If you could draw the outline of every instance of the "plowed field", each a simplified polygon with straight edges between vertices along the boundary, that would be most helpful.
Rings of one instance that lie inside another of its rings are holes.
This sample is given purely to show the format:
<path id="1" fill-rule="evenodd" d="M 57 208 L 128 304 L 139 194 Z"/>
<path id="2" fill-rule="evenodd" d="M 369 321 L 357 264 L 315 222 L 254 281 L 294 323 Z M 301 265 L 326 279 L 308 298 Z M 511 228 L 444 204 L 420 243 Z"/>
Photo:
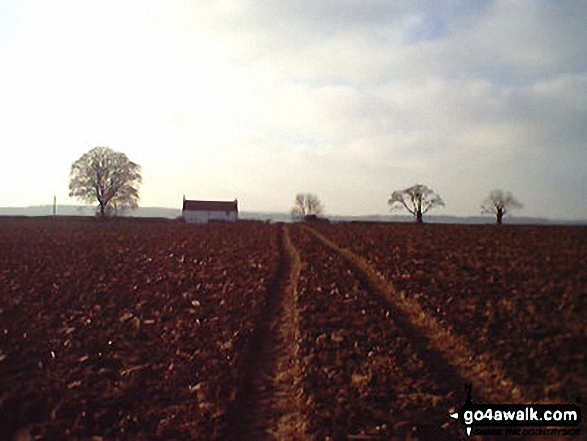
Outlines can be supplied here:
<path id="1" fill-rule="evenodd" d="M 464 336 L 479 354 L 485 353 L 502 363 L 508 375 L 524 388 L 526 398 L 537 400 L 571 400 L 580 395 L 587 396 L 587 291 L 587 227 L 413 225 L 357 223 L 322 226 L 319 230 L 342 247 L 346 247 L 367 260 L 369 264 L 407 296 L 416 300 L 423 308 L 456 334 Z"/>
<path id="2" fill-rule="evenodd" d="M 0 391 L 3 437 L 15 426 L 34 425 L 33 432 L 45 439 L 90 439 L 93 435 L 111 439 L 208 439 L 221 430 L 222 417 L 233 400 L 242 377 L 244 354 L 265 298 L 267 285 L 275 269 L 274 229 L 263 225 L 217 225 L 194 227 L 169 223 L 129 222 L 110 223 L 21 220 L 1 222 L 0 227 L 0 313 L 2 340 L 0 348 Z"/>
<path id="3" fill-rule="evenodd" d="M 196 226 L 170 221 L 111 220 L 52 218 L 26 219 L 0 218 L 0 440 L 12 440 L 17 430 L 21 440 L 342 440 L 459 439 L 463 430 L 447 414 L 464 403 L 464 384 L 471 381 L 476 398 L 501 402 L 532 401 L 567 402 L 587 393 L 587 271 L 587 228 L 381 224 L 271 225 L 249 222 Z"/>

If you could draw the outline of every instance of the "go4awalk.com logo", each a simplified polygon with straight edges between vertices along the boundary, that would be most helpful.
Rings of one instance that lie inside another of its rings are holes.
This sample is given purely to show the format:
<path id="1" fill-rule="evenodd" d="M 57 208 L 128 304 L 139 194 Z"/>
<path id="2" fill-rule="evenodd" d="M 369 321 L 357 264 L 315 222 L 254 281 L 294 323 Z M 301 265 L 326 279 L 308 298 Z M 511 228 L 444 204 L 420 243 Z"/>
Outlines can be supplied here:
<path id="1" fill-rule="evenodd" d="M 473 402 L 471 385 L 466 386 L 467 395 L 464 405 L 449 417 L 459 421 L 465 428 L 467 436 L 475 435 L 540 435 L 575 436 L 580 435 L 580 430 L 577 426 L 581 423 L 581 410 L 577 405 L 571 404 L 478 404 Z"/>

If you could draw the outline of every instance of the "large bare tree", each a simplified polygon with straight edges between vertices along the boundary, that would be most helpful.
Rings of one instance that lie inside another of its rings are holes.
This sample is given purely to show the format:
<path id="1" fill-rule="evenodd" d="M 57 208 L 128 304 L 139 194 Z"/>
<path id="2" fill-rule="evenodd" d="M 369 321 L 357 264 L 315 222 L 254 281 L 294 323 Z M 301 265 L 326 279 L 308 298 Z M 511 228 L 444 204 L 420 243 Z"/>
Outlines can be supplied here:
<path id="1" fill-rule="evenodd" d="M 292 217 L 294 218 L 303 219 L 307 216 L 316 215 L 320 214 L 323 210 L 323 206 L 318 198 L 315 194 L 307 193 L 300 193 L 296 195 L 294 202 L 294 206 L 292 209 Z"/>
<path id="2" fill-rule="evenodd" d="M 388 202 L 392 209 L 399 208 L 397 209 L 406 208 L 413 216 L 416 223 L 423 223 L 423 215 L 433 208 L 439 206 L 443 206 L 445 205 L 441 197 L 430 188 L 425 185 L 419 184 L 415 184 L 414 186 L 401 190 L 394 191 L 391 196 Z"/>
<path id="3" fill-rule="evenodd" d="M 98 202 L 97 213 L 103 216 L 109 214 L 115 213 L 119 210 L 138 208 L 138 187 L 141 181 L 141 167 L 128 159 L 124 153 L 117 152 L 107 147 L 95 147 L 86 153 L 72 164 L 70 174 L 69 195 L 89 203 Z"/>
<path id="4" fill-rule="evenodd" d="M 483 202 L 481 206 L 482 212 L 496 215 L 496 224 L 502 224 L 502 220 L 505 215 L 513 209 L 518 208 L 523 208 L 523 205 L 513 196 L 511 192 L 505 192 L 499 189 L 496 189 L 491 191 L 488 197 Z"/>

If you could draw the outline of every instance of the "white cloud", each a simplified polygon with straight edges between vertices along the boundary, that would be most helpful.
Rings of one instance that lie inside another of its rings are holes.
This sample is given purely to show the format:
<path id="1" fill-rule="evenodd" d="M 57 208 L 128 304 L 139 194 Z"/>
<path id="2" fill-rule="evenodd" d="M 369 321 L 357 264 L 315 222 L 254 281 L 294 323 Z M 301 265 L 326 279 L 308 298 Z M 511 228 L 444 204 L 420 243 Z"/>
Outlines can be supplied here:
<path id="1" fill-rule="evenodd" d="M 18 192 L 0 192 L 0 205 L 42 203 L 55 191 L 65 198 L 70 163 L 96 144 L 121 149 L 144 167 L 143 204 L 175 206 L 179 194 L 187 193 L 192 197 L 237 197 L 254 210 L 288 210 L 294 194 L 302 189 L 320 194 L 330 214 L 385 213 L 388 192 L 422 181 L 441 191 L 447 202 L 446 213 L 477 214 L 478 203 L 492 187 L 504 187 L 527 201 L 525 214 L 587 218 L 583 205 L 565 201 L 561 194 L 587 187 L 585 172 L 587 112 L 586 4 L 577 2 L 519 1 L 450 2 L 408 1 L 279 2 L 263 1 L 185 2 L 81 2 L 21 3 L 17 19 L 9 18 L 11 31 L 0 34 L 7 63 L 0 63 L 0 101 L 0 142 L 4 148 L 0 188 L 20 188 Z M 33 170 L 36 180 L 27 179 L 27 169 Z M 545 195 L 536 199 L 537 188 Z"/>

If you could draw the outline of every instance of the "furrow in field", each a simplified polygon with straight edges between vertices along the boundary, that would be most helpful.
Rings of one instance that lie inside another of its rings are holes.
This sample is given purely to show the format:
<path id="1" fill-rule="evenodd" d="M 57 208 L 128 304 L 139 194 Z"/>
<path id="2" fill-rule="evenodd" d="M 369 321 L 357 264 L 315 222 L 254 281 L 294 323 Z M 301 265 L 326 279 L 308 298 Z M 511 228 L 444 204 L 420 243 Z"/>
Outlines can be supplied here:
<path id="1" fill-rule="evenodd" d="M 499 362 L 506 375 L 522 388 L 525 400 L 532 402 L 572 402 L 587 393 L 586 358 L 587 331 L 585 317 L 587 309 L 587 273 L 583 270 L 587 263 L 587 228 L 562 226 L 409 224 L 386 222 L 382 223 L 355 223 L 315 224 L 311 227 L 343 248 L 347 248 L 367 261 L 380 277 L 392 282 L 398 293 L 407 296 L 454 335 L 459 336 L 476 352 Z"/>
<path id="2" fill-rule="evenodd" d="M 479 355 L 471 348 L 465 339 L 453 334 L 440 323 L 436 318 L 425 311 L 418 302 L 407 296 L 398 294 L 392 283 L 379 275 L 365 260 L 348 249 L 340 247 L 335 243 L 313 229 L 304 228 L 323 243 L 346 259 L 362 276 L 371 290 L 386 300 L 391 306 L 402 314 L 410 327 L 426 339 L 426 345 L 433 351 L 440 353 L 456 371 L 458 375 L 474 386 L 475 393 L 492 402 L 524 402 L 524 397 L 522 388 L 506 375 L 502 366 L 495 360 L 490 359 L 487 354 Z"/>
<path id="3" fill-rule="evenodd" d="M 269 286 L 266 303 L 264 307 L 251 343 L 245 365 L 244 379 L 228 417 L 227 423 L 215 439 L 230 440 L 296 440 L 307 439 L 304 434 L 306 426 L 300 414 L 300 370 L 297 346 L 298 334 L 298 319 L 296 295 L 296 286 L 300 268 L 299 258 L 291 243 L 287 228 L 279 226 L 278 238 L 279 260 L 276 273 Z"/>
<path id="4" fill-rule="evenodd" d="M 292 228 L 292 238 L 302 260 L 302 267 L 298 284 L 298 302 L 300 313 L 300 351 L 304 387 L 303 410 L 308 420 L 308 434 L 315 439 L 345 440 L 350 439 L 378 440 L 421 439 L 457 439 L 459 435 L 458 424 L 451 422 L 447 413 L 462 404 L 465 381 L 436 349 L 428 347 L 425 340 L 402 312 L 374 292 L 368 278 L 338 252 L 327 246 L 309 231 L 296 226 Z"/>

